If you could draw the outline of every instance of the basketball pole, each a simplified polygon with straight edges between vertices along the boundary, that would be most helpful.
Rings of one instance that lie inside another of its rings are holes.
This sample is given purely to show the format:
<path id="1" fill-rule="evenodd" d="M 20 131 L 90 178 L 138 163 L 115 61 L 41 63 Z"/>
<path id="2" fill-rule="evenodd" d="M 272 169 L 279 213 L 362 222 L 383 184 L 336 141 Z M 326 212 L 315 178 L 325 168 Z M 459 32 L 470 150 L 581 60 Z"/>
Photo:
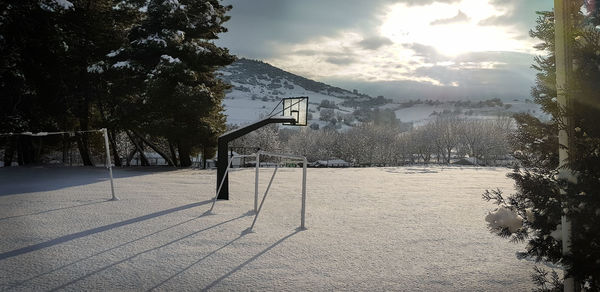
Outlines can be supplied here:
<path id="1" fill-rule="evenodd" d="M 111 192 L 112 196 L 111 201 L 115 201 L 120 200 L 115 196 L 114 185 L 113 180 L 112 165 L 110 157 L 110 151 L 109 144 L 108 133 L 106 128 L 102 128 L 101 131 L 103 132 L 105 144 L 106 156 L 106 167 L 108 168 L 110 180 Z"/>

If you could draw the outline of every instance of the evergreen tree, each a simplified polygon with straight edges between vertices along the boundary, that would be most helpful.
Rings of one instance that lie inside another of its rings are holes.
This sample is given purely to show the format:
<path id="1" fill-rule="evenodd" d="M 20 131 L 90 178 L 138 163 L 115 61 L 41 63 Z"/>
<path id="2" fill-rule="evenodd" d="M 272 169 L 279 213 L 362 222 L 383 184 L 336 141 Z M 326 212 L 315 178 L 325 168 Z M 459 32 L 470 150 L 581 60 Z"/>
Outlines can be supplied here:
<path id="1" fill-rule="evenodd" d="M 61 6 L 51 1 L 3 1 L 0 7 L 2 14 L 0 18 L 0 52 L 3 56 L 0 63 L 0 132 L 44 131 L 56 129 L 65 124 L 71 124 L 64 96 L 67 89 L 62 82 L 63 72 L 60 65 L 64 62 L 64 55 L 68 48 L 64 42 L 64 35 L 60 27 L 61 18 L 70 7 Z M 10 137 L 5 139 L 5 165 L 9 165 L 18 150 L 19 165 L 36 162 L 40 158 L 36 154 L 34 142 L 31 137 Z"/>
<path id="2" fill-rule="evenodd" d="M 515 241 L 528 241 L 527 249 L 519 255 L 564 266 L 566 274 L 575 278 L 584 290 L 600 291 L 600 107 L 600 98 L 598 94 L 600 87 L 600 32 L 596 27 L 597 19 L 584 18 L 577 8 L 578 14 L 572 16 L 577 24 L 569 36 L 574 63 L 572 83 L 568 87 L 568 93 L 573 99 L 572 107 L 568 109 L 561 108 L 557 103 L 554 49 L 554 21 L 552 12 L 539 13 L 537 25 L 529 34 L 543 41 L 536 47 L 549 54 L 536 58 L 534 68 L 538 70 L 536 85 L 532 90 L 532 96 L 552 118 L 551 122 L 545 123 L 526 115 L 515 116 L 519 128 L 514 138 L 515 156 L 521 164 L 509 176 L 516 181 L 517 193 L 505 197 L 500 190 L 488 191 L 483 195 L 484 199 L 493 201 L 500 206 L 486 217 L 492 232 Z M 565 117 L 570 118 L 575 130 L 568 138 L 574 141 L 573 146 L 562 145 L 568 152 L 571 159 L 567 165 L 577 178 L 577 184 L 558 179 L 558 130 L 565 127 Z M 562 284 L 555 275 L 548 279 L 547 272 L 537 267 L 533 279 L 540 287 L 540 291 L 561 290 Z M 567 215 L 572 222 L 571 255 L 562 256 L 561 215 Z M 567 194 L 561 194 L 560 189 L 567 189 Z"/>
<path id="3" fill-rule="evenodd" d="M 63 81 L 68 89 L 66 93 L 67 102 L 72 115 L 77 119 L 76 129 L 85 131 L 90 129 L 109 126 L 106 121 L 110 112 L 107 108 L 108 90 L 106 78 L 101 74 L 96 74 L 102 71 L 101 66 L 105 61 L 109 52 L 120 47 L 126 38 L 127 27 L 131 25 L 136 20 L 135 3 L 141 1 L 91 0 L 72 0 L 72 7 L 62 14 L 61 30 L 64 35 L 64 42 L 68 49 L 61 68 L 65 77 Z M 77 139 L 77 143 L 84 165 L 92 165 L 93 163 L 90 156 L 88 142 L 84 134 Z"/>
<path id="4" fill-rule="evenodd" d="M 111 71 L 121 74 L 121 78 L 128 81 L 113 91 L 124 95 L 128 114 L 126 124 L 137 132 L 167 139 L 170 145 L 177 148 L 181 166 L 191 166 L 190 156 L 192 152 L 214 148 L 217 136 L 225 130 L 225 118 L 223 114 L 222 102 L 227 85 L 215 77 L 215 71 L 220 67 L 232 63 L 235 58 L 226 49 L 218 47 L 211 41 L 218 38 L 218 34 L 227 30 L 221 25 L 230 18 L 224 14 L 232 7 L 221 5 L 218 0 L 202 1 L 153 0 L 148 2 L 146 17 L 130 31 L 128 45 L 112 53 Z"/>
<path id="5" fill-rule="evenodd" d="M 133 3 L 144 0 L 117 1 L 113 0 L 75 0 L 69 1 L 44 0 L 40 1 L 6 1 L 1 4 L 2 14 L 0 24 L 0 50 L 4 56 L 0 70 L 0 91 L 2 96 L 0 114 L 0 132 L 7 132 L 69 130 L 84 130 L 106 126 L 106 122 L 101 122 L 99 113 L 102 98 L 107 96 L 107 81 L 96 74 L 102 71 L 102 65 L 107 53 L 120 46 L 126 36 L 124 32 L 134 19 L 131 12 L 135 11 Z M 32 142 L 30 137 L 22 136 L 9 138 L 5 147 L 5 165 L 10 165 L 15 148 L 19 149 L 19 163 L 38 162 L 40 152 Z M 88 142 L 84 134 L 76 139 L 84 165 L 93 165 L 89 151 Z"/>

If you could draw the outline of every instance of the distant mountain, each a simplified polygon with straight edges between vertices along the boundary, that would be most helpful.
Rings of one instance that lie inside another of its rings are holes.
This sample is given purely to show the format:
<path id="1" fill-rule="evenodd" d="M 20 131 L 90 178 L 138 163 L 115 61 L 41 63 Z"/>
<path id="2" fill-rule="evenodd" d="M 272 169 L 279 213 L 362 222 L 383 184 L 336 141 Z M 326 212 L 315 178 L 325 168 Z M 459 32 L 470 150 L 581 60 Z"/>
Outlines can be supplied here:
<path id="1" fill-rule="evenodd" d="M 243 58 L 218 71 L 221 79 L 230 84 L 232 88 L 226 93 L 226 97 L 223 103 L 228 124 L 247 124 L 273 112 L 277 112 L 276 107 L 281 99 L 286 97 L 309 96 L 309 124 L 315 127 L 332 127 L 338 129 L 347 128 L 373 117 L 373 113 L 385 115 L 392 111 L 399 121 L 421 125 L 426 123 L 440 115 L 451 114 L 470 119 L 486 119 L 492 117 L 510 115 L 517 112 L 527 112 L 543 118 L 538 105 L 526 99 L 515 99 L 503 102 L 497 98 L 473 101 L 468 100 L 440 101 L 414 99 L 410 100 L 392 100 L 381 97 L 374 98 L 368 95 L 318 82 L 280 69 L 264 62 Z"/>
<path id="2" fill-rule="evenodd" d="M 288 72 L 264 62 L 242 58 L 229 66 L 219 71 L 223 74 L 221 78 L 234 86 L 234 90 L 245 92 L 261 93 L 273 96 L 282 96 L 288 93 L 294 93 L 299 86 L 305 91 L 336 97 L 350 99 L 362 98 L 363 99 L 371 99 L 370 96 L 351 91 L 312 80 Z"/>
<path id="3" fill-rule="evenodd" d="M 232 86 L 231 90 L 227 92 L 224 102 L 225 112 L 228 124 L 245 124 L 257 120 L 263 115 L 269 114 L 282 98 L 304 96 L 309 96 L 309 119 L 311 124 L 327 125 L 332 119 L 326 120 L 320 116 L 321 108 L 330 108 L 333 112 L 333 116 L 346 115 L 350 114 L 359 107 L 382 105 L 389 101 L 380 98 L 374 98 L 368 95 L 332 86 L 302 77 L 273 66 L 264 62 L 242 58 L 230 65 L 219 70 L 220 78 Z"/>

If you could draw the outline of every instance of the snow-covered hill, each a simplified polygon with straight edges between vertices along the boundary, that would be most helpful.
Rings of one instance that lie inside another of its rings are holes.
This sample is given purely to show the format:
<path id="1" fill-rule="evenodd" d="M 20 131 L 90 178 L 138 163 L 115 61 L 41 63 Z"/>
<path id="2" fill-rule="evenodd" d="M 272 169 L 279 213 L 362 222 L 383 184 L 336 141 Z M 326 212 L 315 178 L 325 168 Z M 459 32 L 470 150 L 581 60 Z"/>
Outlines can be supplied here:
<path id="1" fill-rule="evenodd" d="M 464 118 L 475 119 L 487 119 L 522 112 L 530 113 L 541 118 L 545 117 L 537 105 L 530 101 L 525 97 L 504 102 L 499 99 L 492 99 L 484 101 L 434 101 L 426 97 L 416 101 L 386 99 L 382 97 L 375 98 L 368 95 L 360 93 L 355 90 L 351 91 L 312 80 L 290 73 L 261 61 L 242 59 L 220 70 L 220 78 L 232 85 L 232 89 L 227 93 L 224 102 L 225 112 L 228 124 L 243 125 L 257 120 L 273 111 L 281 99 L 286 97 L 309 96 L 309 124 L 318 124 L 321 128 L 330 122 L 320 119 L 321 109 L 326 108 L 333 110 L 333 116 L 337 117 L 344 116 L 350 117 L 351 123 L 347 123 L 342 127 L 347 127 L 352 124 L 357 117 L 350 116 L 358 108 L 368 109 L 393 110 L 398 120 L 418 125 L 425 124 L 440 114 L 452 113 Z M 282 109 L 280 104 L 275 112 Z M 323 103 L 327 104 L 324 108 Z"/>
<path id="2" fill-rule="evenodd" d="M 224 103 L 228 124 L 244 124 L 256 120 L 272 111 L 282 98 L 288 97 L 309 96 L 309 123 L 327 123 L 319 120 L 320 113 L 317 108 L 325 99 L 331 104 L 335 104 L 334 113 L 351 113 L 355 109 L 341 104 L 345 102 L 366 103 L 375 99 L 369 96 L 311 80 L 285 71 L 260 61 L 241 59 L 231 65 L 220 70 L 221 78 L 233 86 L 227 94 Z"/>

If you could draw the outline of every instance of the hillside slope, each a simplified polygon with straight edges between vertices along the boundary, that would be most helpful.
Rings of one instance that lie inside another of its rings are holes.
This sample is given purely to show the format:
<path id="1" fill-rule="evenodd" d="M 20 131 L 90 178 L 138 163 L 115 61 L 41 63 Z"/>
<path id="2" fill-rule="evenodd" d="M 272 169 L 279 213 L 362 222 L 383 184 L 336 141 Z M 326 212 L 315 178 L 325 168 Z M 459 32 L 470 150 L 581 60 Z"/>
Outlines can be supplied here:
<path id="1" fill-rule="evenodd" d="M 334 113 L 351 113 L 354 109 L 349 106 L 343 106 L 342 103 L 367 103 L 375 99 L 367 95 L 332 86 L 305 78 L 288 72 L 260 61 L 241 59 L 220 70 L 221 79 L 232 85 L 232 89 L 227 93 L 224 103 L 228 124 L 244 124 L 259 119 L 261 115 L 269 114 L 283 97 L 309 96 L 310 123 L 320 123 L 318 106 L 325 100 L 330 104 L 335 104 Z"/>
<path id="2" fill-rule="evenodd" d="M 336 128 L 347 128 L 362 119 L 355 113 L 356 109 L 369 110 L 384 110 L 393 111 L 397 119 L 417 125 L 422 125 L 442 114 L 455 114 L 462 118 L 475 119 L 485 119 L 510 115 L 514 113 L 527 112 L 542 118 L 546 118 L 540 110 L 538 105 L 525 98 L 504 102 L 497 98 L 486 100 L 471 101 L 467 100 L 459 101 L 434 101 L 424 97 L 420 100 L 393 101 L 380 97 L 375 98 L 355 91 L 351 91 L 305 78 L 283 70 L 264 62 L 243 58 L 218 71 L 221 79 L 233 86 L 226 94 L 226 98 L 223 103 L 228 124 L 244 125 L 257 120 L 273 111 L 276 112 L 282 108 L 275 108 L 283 97 L 309 96 L 309 124 L 318 124 L 320 128 L 331 124 L 332 120 L 338 120 Z M 324 108 L 328 111 L 327 118 L 321 117 L 321 113 Z"/>

